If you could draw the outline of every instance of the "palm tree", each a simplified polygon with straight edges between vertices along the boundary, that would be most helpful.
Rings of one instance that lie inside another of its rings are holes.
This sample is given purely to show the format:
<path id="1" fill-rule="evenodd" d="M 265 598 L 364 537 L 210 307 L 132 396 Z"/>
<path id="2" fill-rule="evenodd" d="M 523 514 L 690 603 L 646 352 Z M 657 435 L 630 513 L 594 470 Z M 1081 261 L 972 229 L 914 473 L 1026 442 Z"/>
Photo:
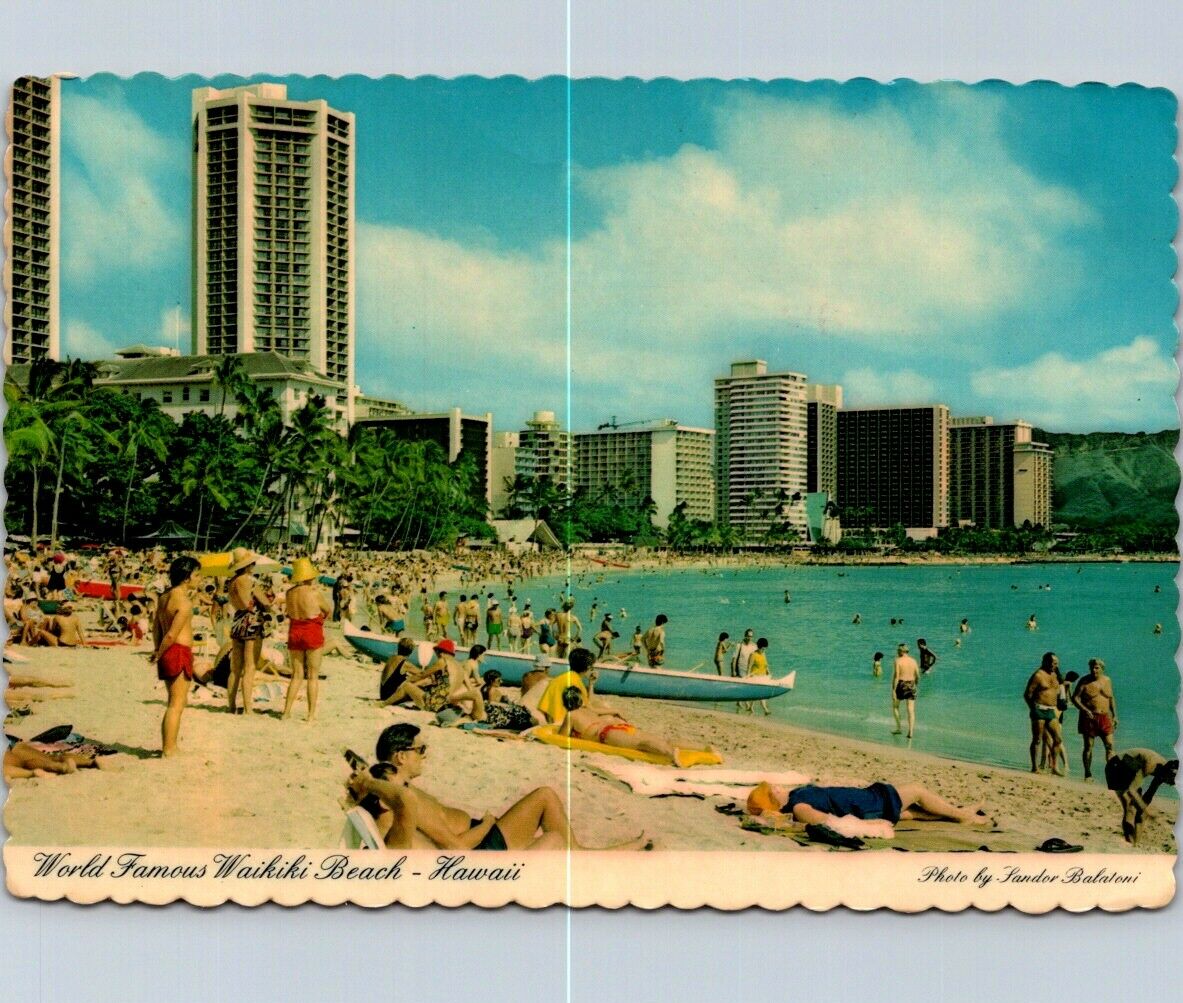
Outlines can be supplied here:
<path id="1" fill-rule="evenodd" d="M 125 545 L 127 538 L 127 525 L 133 484 L 135 484 L 140 452 L 143 449 L 162 463 L 167 457 L 165 440 L 159 429 L 149 422 L 142 420 L 134 420 L 126 423 L 124 430 L 124 455 L 130 455 L 131 461 L 126 490 L 121 524 L 120 539 Z"/>
<path id="2" fill-rule="evenodd" d="M 30 367 L 27 381 L 24 389 L 7 382 L 5 386 L 5 396 L 9 406 L 9 412 L 5 424 L 5 437 L 10 459 L 24 458 L 30 463 L 31 477 L 31 549 L 35 550 L 39 536 L 38 517 L 41 472 L 55 446 L 55 438 L 47 420 L 54 412 L 55 399 L 64 369 L 64 364 L 44 356 L 34 360 Z"/>
<path id="3" fill-rule="evenodd" d="M 219 387 L 220 393 L 220 401 L 217 415 L 222 418 L 227 402 L 228 396 L 237 399 L 242 392 L 253 388 L 254 384 L 247 375 L 239 355 L 221 355 L 213 370 L 213 375 Z"/>

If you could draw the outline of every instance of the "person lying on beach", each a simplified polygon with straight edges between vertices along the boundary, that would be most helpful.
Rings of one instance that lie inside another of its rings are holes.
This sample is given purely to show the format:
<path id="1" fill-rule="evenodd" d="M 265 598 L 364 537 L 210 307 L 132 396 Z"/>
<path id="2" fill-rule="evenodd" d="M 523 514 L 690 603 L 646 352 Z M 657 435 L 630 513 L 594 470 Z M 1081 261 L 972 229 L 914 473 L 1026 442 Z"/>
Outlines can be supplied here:
<path id="1" fill-rule="evenodd" d="M 46 753 L 27 742 L 19 741 L 6 750 L 3 759 L 3 777 L 6 783 L 19 779 L 41 778 L 72 773 L 81 768 L 99 768 L 99 759 L 90 752 L 68 753 Z"/>
<path id="2" fill-rule="evenodd" d="M 379 737 L 376 751 L 379 762 L 375 767 L 353 773 L 348 783 L 349 792 L 371 813 L 388 849 L 409 849 L 417 846 L 464 850 L 585 849 L 576 839 L 559 795 L 549 786 L 534 789 L 498 816 L 486 811 L 478 820 L 463 810 L 446 805 L 412 784 L 422 773 L 428 749 L 419 728 L 410 724 L 394 724 L 384 730 Z M 610 848 L 617 849 L 640 849 L 647 843 L 643 835 Z"/>
<path id="3" fill-rule="evenodd" d="M 1179 763 L 1177 759 L 1167 760 L 1153 751 L 1138 748 L 1110 757 L 1106 764 L 1105 773 L 1108 789 L 1116 794 L 1122 807 L 1122 831 L 1125 841 L 1133 845 L 1137 844 L 1145 818 L 1152 814 L 1149 805 L 1162 783 L 1175 787 Z M 1144 792 L 1140 790 L 1142 784 L 1148 777 L 1152 781 Z"/>
<path id="4" fill-rule="evenodd" d="M 559 730 L 559 734 L 605 745 L 648 753 L 666 758 L 680 768 L 708 763 L 715 765 L 722 763 L 722 758 L 714 748 L 696 749 L 684 743 L 673 743 L 657 735 L 642 731 L 626 720 L 618 712 L 606 709 L 595 710 L 583 707 L 583 695 L 577 687 L 571 686 L 563 692 L 563 701 L 567 713 Z"/>
<path id="5" fill-rule="evenodd" d="M 791 789 L 762 783 L 749 794 L 747 802 L 748 813 L 754 815 L 785 815 L 802 824 L 829 825 L 836 819 L 849 817 L 869 821 L 883 820 L 893 826 L 901 820 L 947 821 L 982 828 L 992 828 L 995 824 L 980 807 L 963 808 L 956 806 L 918 784 L 893 784 L 878 782 L 864 788 L 808 785 Z"/>
<path id="6" fill-rule="evenodd" d="M 571 686 L 579 690 L 584 706 L 590 709 L 598 709 L 593 697 L 594 683 L 594 656 L 586 648 L 576 647 L 571 650 L 568 656 L 568 671 L 548 679 L 545 687 L 534 706 L 553 724 L 561 726 L 567 713 L 564 703 L 564 694 Z M 532 693 L 522 700 L 528 706 L 532 706 Z"/>

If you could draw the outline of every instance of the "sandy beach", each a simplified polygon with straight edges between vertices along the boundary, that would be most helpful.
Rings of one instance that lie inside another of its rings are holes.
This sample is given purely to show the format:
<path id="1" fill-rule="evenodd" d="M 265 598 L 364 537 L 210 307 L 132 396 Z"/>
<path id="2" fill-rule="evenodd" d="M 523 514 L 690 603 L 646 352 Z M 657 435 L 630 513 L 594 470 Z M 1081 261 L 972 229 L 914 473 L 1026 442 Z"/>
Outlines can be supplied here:
<path id="1" fill-rule="evenodd" d="M 645 833 L 666 850 L 721 849 L 796 851 L 803 849 L 792 837 L 743 830 L 738 819 L 714 811 L 721 799 L 645 798 L 596 770 L 597 758 L 527 741 L 504 741 L 431 726 L 427 713 L 376 706 L 377 665 L 339 656 L 325 658 L 319 721 L 306 723 L 300 702 L 295 720 L 279 720 L 282 694 L 251 719 L 230 717 L 208 691 L 197 690 L 182 724 L 180 757 L 157 759 L 164 690 L 141 648 L 18 650 L 30 660 L 17 671 L 72 683 L 64 698 L 31 701 L 32 714 L 8 725 L 8 733 L 24 738 L 65 722 L 89 738 L 120 748 L 118 770 L 84 770 L 73 776 L 17 781 L 9 791 L 4 824 L 14 844 L 216 847 L 335 848 L 344 822 L 341 801 L 349 769 L 341 753 L 349 747 L 369 757 L 381 728 L 400 719 L 422 725 L 430 748 L 421 787 L 473 814 L 502 810 L 533 786 L 550 785 L 563 792 L 580 839 L 596 845 Z M 719 748 L 731 769 L 798 770 L 826 784 L 865 784 L 875 780 L 922 783 L 955 803 L 985 805 L 999 824 L 991 833 L 930 822 L 903 827 L 895 844 L 901 848 L 1031 850 L 1053 835 L 1093 852 L 1130 853 L 1120 836 L 1118 804 L 1104 786 L 964 763 L 696 707 L 610 697 L 611 703 L 642 728 Z M 1163 799 L 1145 829 L 1138 852 L 1174 852 L 1173 827 L 1179 803 Z"/>

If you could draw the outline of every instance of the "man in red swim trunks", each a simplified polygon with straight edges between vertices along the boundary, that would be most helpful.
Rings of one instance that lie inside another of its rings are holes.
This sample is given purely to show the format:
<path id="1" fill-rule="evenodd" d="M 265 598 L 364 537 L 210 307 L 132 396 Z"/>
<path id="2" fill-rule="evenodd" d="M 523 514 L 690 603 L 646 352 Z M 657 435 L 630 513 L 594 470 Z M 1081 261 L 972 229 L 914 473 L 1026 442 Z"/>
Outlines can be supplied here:
<path id="1" fill-rule="evenodd" d="M 285 701 L 283 718 L 290 717 L 303 679 L 307 678 L 308 721 L 314 720 L 317 707 L 320 665 L 325 643 L 324 622 L 333 609 L 331 602 L 317 586 L 318 573 L 308 558 L 299 558 L 294 562 L 291 576 L 292 584 L 286 595 L 285 606 L 289 624 L 288 646 L 292 673 Z"/>
<path id="2" fill-rule="evenodd" d="M 1072 702 L 1080 711 L 1078 730 L 1083 739 L 1083 764 L 1085 781 L 1092 779 L 1091 770 L 1094 739 L 1101 738 L 1105 747 L 1106 761 L 1114 756 L 1114 743 L 1113 736 L 1118 724 L 1116 701 L 1110 678 L 1105 675 L 1105 663 L 1097 657 L 1088 662 L 1090 672 L 1079 680 L 1072 695 Z"/>
<path id="3" fill-rule="evenodd" d="M 156 662 L 158 678 L 165 682 L 168 693 L 168 702 L 162 722 L 162 756 L 176 755 L 181 716 L 186 705 L 190 683 L 194 676 L 192 621 L 193 601 L 192 593 L 200 572 L 200 564 L 194 557 L 184 556 L 174 560 L 169 569 L 170 590 L 161 598 L 153 625 L 154 652 L 151 658 Z"/>

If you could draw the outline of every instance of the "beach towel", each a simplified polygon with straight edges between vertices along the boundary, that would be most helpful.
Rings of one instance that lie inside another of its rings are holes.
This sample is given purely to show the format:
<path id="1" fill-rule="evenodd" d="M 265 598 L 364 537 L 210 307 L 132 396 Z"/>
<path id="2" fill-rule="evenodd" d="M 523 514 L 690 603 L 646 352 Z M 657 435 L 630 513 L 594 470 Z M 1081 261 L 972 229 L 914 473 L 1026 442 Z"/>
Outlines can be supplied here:
<path id="1" fill-rule="evenodd" d="M 364 808 L 357 806 L 346 812 L 344 827 L 339 842 L 339 848 L 350 850 L 366 849 L 371 850 L 379 850 L 383 848 L 383 841 L 372 817 Z"/>
<path id="2" fill-rule="evenodd" d="M 810 782 L 811 776 L 794 771 L 737 770 L 701 767 L 690 770 L 675 769 L 642 763 L 616 762 L 609 760 L 599 760 L 585 768 L 622 782 L 634 792 L 646 797 L 662 797 L 672 795 L 744 799 L 749 791 L 763 781 L 778 786 L 794 787 Z"/>
<path id="3" fill-rule="evenodd" d="M 3 660 L 8 663 L 13 664 L 26 664 L 31 661 L 28 657 L 21 654 L 6 647 L 3 654 Z"/>

